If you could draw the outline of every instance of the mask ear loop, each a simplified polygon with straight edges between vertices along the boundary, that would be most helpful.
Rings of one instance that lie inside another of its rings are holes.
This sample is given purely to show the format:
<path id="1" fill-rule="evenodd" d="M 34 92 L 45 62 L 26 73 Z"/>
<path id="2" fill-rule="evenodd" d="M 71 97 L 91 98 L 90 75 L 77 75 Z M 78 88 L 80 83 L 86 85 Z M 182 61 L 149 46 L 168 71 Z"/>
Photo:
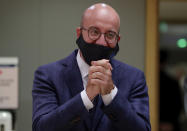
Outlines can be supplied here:
<path id="1" fill-rule="evenodd" d="M 114 47 L 115 52 L 114 52 L 110 55 L 110 59 L 114 57 L 115 55 L 116 57 L 116 55 L 119 50 L 119 46 L 117 42 L 116 47 Z"/>

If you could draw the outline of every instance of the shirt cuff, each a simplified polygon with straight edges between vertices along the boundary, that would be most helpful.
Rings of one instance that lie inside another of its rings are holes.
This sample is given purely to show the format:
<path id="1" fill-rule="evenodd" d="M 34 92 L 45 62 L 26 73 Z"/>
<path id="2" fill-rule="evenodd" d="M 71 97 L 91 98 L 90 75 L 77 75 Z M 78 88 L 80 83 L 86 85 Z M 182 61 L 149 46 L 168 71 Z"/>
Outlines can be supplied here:
<path id="1" fill-rule="evenodd" d="M 83 90 L 80 94 L 84 105 L 88 111 L 93 108 L 94 105 L 93 104 L 88 97 L 86 93 L 86 90 Z"/>
<path id="2" fill-rule="evenodd" d="M 105 95 L 102 95 L 102 99 L 105 105 L 106 106 L 110 104 L 116 95 L 118 91 L 117 87 L 115 85 L 114 89 L 112 89 L 110 93 Z"/>

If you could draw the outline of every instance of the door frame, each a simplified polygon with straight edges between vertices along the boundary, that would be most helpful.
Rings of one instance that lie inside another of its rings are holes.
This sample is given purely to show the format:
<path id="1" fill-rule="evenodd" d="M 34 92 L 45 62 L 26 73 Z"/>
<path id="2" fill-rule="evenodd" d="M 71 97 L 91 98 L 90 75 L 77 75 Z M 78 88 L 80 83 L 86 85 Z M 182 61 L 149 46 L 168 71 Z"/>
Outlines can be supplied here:
<path id="1" fill-rule="evenodd" d="M 158 34 L 158 15 L 159 1 L 157 0 L 146 0 L 146 29 L 145 38 L 146 42 L 145 49 L 145 73 L 148 87 L 150 111 L 150 119 L 151 123 L 152 131 L 158 131 L 159 129 L 159 87 L 158 89 L 159 81 L 159 53 Z"/>

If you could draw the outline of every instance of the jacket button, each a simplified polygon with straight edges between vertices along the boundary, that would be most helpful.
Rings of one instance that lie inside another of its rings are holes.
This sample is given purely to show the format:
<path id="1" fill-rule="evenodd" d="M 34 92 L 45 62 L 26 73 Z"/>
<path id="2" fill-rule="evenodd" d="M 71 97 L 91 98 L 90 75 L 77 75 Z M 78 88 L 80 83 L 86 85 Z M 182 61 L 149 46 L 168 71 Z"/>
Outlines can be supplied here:
<path id="1" fill-rule="evenodd" d="M 111 120 L 116 121 L 117 121 L 117 120 L 113 114 L 109 114 L 108 116 Z"/>
<path id="2" fill-rule="evenodd" d="M 113 115 L 111 114 L 108 115 L 110 119 L 113 119 Z"/>
<path id="3" fill-rule="evenodd" d="M 76 123 L 80 121 L 80 117 L 75 117 L 75 118 L 71 120 L 72 125 L 74 123 Z"/>

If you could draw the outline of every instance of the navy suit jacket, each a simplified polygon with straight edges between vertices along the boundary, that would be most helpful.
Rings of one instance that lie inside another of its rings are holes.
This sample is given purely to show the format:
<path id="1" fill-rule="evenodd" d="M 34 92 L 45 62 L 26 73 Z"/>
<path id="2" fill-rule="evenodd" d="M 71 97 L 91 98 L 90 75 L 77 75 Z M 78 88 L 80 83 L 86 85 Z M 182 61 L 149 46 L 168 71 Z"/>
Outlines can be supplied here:
<path id="1" fill-rule="evenodd" d="M 151 130 L 149 118 L 149 104 L 148 91 L 144 75 L 142 71 L 113 59 L 110 61 L 113 68 L 112 73 L 112 78 L 114 83 L 118 89 L 118 92 L 110 104 L 107 106 L 104 105 L 101 97 L 99 95 L 98 105 L 97 103 L 95 114 L 92 122 L 91 122 L 89 113 L 85 107 L 81 98 L 80 93 L 83 89 L 83 84 L 79 68 L 76 60 L 77 50 L 75 50 L 71 55 L 64 59 L 50 64 L 44 65 L 38 68 L 35 73 L 34 85 L 32 93 L 33 97 L 33 131 L 149 131 Z"/>

